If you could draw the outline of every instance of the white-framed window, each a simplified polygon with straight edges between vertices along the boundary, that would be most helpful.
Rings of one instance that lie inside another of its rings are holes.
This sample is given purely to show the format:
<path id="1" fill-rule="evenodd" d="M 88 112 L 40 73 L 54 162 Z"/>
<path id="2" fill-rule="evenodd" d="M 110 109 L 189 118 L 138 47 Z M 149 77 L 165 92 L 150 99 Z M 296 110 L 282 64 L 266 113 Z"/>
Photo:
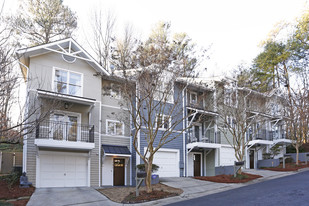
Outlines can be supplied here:
<path id="1" fill-rule="evenodd" d="M 53 83 L 53 91 L 58 93 L 71 95 L 78 96 L 82 96 L 83 84 L 83 75 L 80 73 L 70 71 L 62 69 L 56 68 L 54 68 Z"/>
<path id="2" fill-rule="evenodd" d="M 109 135 L 113 135 L 124 136 L 124 126 L 123 122 L 118 121 L 114 120 L 106 120 L 106 133 Z"/>
<path id="3" fill-rule="evenodd" d="M 160 128 L 161 129 L 166 129 L 170 128 L 171 124 L 171 117 L 167 115 L 157 114 L 156 117 L 156 127 Z"/>
<path id="4" fill-rule="evenodd" d="M 190 95 L 190 103 L 193 104 L 197 104 L 197 93 L 195 92 L 190 92 L 189 97 Z"/>
<path id="5" fill-rule="evenodd" d="M 155 100 L 160 101 L 164 101 L 164 98 L 166 98 L 166 102 L 171 103 L 175 102 L 174 101 L 174 84 L 171 79 L 171 74 L 167 72 L 163 72 L 166 74 L 162 74 L 157 83 L 157 89 L 154 96 Z"/>

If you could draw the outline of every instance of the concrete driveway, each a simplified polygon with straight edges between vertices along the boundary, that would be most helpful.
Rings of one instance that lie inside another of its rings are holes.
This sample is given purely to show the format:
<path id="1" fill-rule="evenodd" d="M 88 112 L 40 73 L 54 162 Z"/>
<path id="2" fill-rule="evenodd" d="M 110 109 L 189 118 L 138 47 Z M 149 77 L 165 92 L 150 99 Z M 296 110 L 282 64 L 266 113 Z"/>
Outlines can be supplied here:
<path id="1" fill-rule="evenodd" d="M 103 195 L 97 191 L 93 188 L 89 187 L 80 187 L 76 188 L 37 188 L 34 193 L 31 197 L 27 205 L 28 206 L 56 206 L 75 205 L 86 206 L 107 205 L 120 205 L 112 202 Z"/>

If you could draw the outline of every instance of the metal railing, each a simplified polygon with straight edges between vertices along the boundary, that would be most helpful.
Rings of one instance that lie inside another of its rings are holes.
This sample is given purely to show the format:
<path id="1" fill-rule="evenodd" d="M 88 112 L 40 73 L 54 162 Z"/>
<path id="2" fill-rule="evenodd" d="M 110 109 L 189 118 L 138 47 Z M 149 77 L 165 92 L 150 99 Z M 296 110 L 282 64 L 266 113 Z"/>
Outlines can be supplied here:
<path id="1" fill-rule="evenodd" d="M 212 136 L 210 133 L 206 132 L 207 133 L 200 137 L 193 136 L 195 135 L 189 133 L 188 138 L 188 143 L 199 142 L 209 143 L 213 143 L 220 144 L 221 142 L 221 136 L 219 134 L 215 135 L 213 134 Z"/>
<path id="2" fill-rule="evenodd" d="M 37 122 L 36 133 L 36 138 L 39 139 L 51 139 L 55 140 L 74 141 L 89 142 L 93 143 L 94 141 L 94 127 L 95 126 L 91 125 L 80 124 L 72 122 L 50 121 L 44 121 L 40 122 Z"/>
<path id="3" fill-rule="evenodd" d="M 248 141 L 255 140 L 267 140 L 272 141 L 278 139 L 286 139 L 286 134 L 285 132 L 281 132 L 279 136 L 279 133 L 275 131 L 265 130 L 259 130 L 258 132 L 254 133 L 252 133 L 248 132 L 247 139 Z"/>

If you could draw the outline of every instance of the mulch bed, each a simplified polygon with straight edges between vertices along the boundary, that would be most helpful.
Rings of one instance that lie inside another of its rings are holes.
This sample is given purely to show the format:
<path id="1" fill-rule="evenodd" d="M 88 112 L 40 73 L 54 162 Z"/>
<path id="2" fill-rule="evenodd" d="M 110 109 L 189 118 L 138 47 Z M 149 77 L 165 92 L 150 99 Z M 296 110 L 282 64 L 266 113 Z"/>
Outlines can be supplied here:
<path id="1" fill-rule="evenodd" d="M 142 191 L 138 197 L 137 198 L 135 193 L 132 193 L 125 198 L 122 202 L 123 203 L 140 203 L 154 200 L 161 199 L 169 197 L 175 196 L 179 195 L 177 193 L 173 193 L 164 191 L 156 191 L 156 190 L 150 193 L 145 192 L 147 191 Z"/>
<path id="2" fill-rule="evenodd" d="M 5 200 L 16 199 L 20 197 L 30 197 L 34 191 L 36 189 L 33 187 L 25 188 L 21 188 L 19 187 L 19 183 L 14 184 L 11 188 L 9 188 L 7 183 L 5 180 L 1 179 L 0 180 L 0 201 L 4 202 Z M 18 200 L 10 202 L 13 205 L 22 206 L 26 205 L 29 199 L 25 199 L 23 200 Z"/>
<path id="3" fill-rule="evenodd" d="M 236 177 L 235 179 L 233 175 L 225 175 L 209 176 L 193 177 L 196 179 L 207 181 L 215 182 L 220 183 L 244 183 L 258 178 L 263 177 L 259 175 L 255 175 L 247 173 L 241 173 L 242 178 L 241 178 Z"/>
<path id="4" fill-rule="evenodd" d="M 298 171 L 298 169 L 300 169 L 304 168 L 309 167 L 309 163 L 306 165 L 305 163 L 299 162 L 299 165 L 297 165 L 294 163 L 287 163 L 285 164 L 285 168 L 283 168 L 283 164 L 281 163 L 279 166 L 275 167 L 262 168 L 262 169 L 274 171 L 280 171 L 284 172 L 289 171 Z"/>
<path id="5" fill-rule="evenodd" d="M 170 197 L 179 195 L 183 193 L 181 189 L 170 187 L 166 185 L 160 183 L 158 184 L 153 185 L 153 192 L 149 194 L 146 193 L 146 187 L 144 186 L 143 185 L 140 189 L 140 195 L 139 197 L 135 197 L 135 187 L 113 187 L 101 189 L 97 190 L 106 196 L 106 197 L 115 202 L 122 203 L 138 203 L 155 200 Z"/>

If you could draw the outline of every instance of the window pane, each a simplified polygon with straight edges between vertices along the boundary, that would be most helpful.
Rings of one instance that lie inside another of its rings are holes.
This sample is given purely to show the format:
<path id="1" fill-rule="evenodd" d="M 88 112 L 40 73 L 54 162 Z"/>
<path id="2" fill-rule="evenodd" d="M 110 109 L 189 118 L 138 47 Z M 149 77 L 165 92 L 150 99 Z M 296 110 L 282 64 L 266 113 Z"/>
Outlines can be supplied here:
<path id="1" fill-rule="evenodd" d="M 67 72 L 65 71 L 59 70 L 55 70 L 55 81 L 62 82 L 67 82 Z"/>
<path id="2" fill-rule="evenodd" d="M 156 124 L 157 122 L 157 127 L 161 128 L 162 127 L 161 123 L 162 125 L 162 117 L 159 115 L 157 115 L 157 120 Z"/>
<path id="3" fill-rule="evenodd" d="M 80 86 L 70 85 L 69 86 L 69 90 L 68 94 L 77 96 L 81 96 L 81 87 Z"/>
<path id="4" fill-rule="evenodd" d="M 70 73 L 70 77 L 69 84 L 74 85 L 82 86 L 81 85 L 81 75 L 79 74 L 74 73 Z"/>
<path id="5" fill-rule="evenodd" d="M 66 94 L 67 92 L 67 87 L 66 83 L 59 82 L 55 82 L 55 86 L 54 91 L 59 93 Z"/>
<path id="6" fill-rule="evenodd" d="M 169 119 L 170 120 L 169 116 L 164 116 L 164 125 L 163 125 L 165 129 L 168 129 L 170 121 L 169 123 Z"/>
<path id="7" fill-rule="evenodd" d="M 114 132 L 115 128 L 115 123 L 113 122 L 108 122 L 107 134 L 115 135 L 113 134 L 115 134 L 115 130 Z"/>
<path id="8" fill-rule="evenodd" d="M 119 122 L 117 122 L 116 125 L 116 134 L 119 135 L 123 135 L 123 124 Z"/>
<path id="9" fill-rule="evenodd" d="M 68 140 L 71 141 L 76 141 L 77 139 L 77 117 L 73 116 L 69 116 L 68 129 Z"/>

